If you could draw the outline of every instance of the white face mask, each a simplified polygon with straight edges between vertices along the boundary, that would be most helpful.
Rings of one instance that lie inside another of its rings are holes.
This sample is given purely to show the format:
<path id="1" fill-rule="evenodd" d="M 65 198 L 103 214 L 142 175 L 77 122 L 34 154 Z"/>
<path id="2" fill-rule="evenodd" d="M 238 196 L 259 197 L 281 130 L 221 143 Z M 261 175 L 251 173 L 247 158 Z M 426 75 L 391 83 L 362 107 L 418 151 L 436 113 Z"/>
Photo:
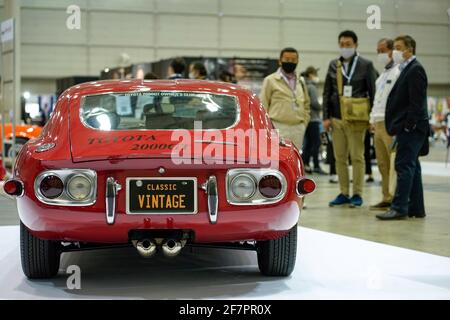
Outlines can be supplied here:
<path id="1" fill-rule="evenodd" d="M 347 59 L 351 57 L 355 54 L 356 49 L 354 48 L 340 48 L 340 52 L 341 56 L 345 59 Z"/>
<path id="2" fill-rule="evenodd" d="M 190 72 L 189 75 L 189 79 L 196 79 L 195 73 L 194 72 Z"/>
<path id="3" fill-rule="evenodd" d="M 403 52 L 398 50 L 394 50 L 393 53 L 393 60 L 395 64 L 399 64 L 403 62 L 404 62 L 405 59 L 403 57 Z"/>
<path id="4" fill-rule="evenodd" d="M 391 58 L 390 58 L 388 53 L 381 53 L 377 55 L 377 58 L 378 62 L 384 66 L 388 64 L 391 60 Z"/>
<path id="5" fill-rule="evenodd" d="M 312 78 L 312 82 L 316 84 L 318 84 L 320 80 L 318 76 L 316 76 Z"/>

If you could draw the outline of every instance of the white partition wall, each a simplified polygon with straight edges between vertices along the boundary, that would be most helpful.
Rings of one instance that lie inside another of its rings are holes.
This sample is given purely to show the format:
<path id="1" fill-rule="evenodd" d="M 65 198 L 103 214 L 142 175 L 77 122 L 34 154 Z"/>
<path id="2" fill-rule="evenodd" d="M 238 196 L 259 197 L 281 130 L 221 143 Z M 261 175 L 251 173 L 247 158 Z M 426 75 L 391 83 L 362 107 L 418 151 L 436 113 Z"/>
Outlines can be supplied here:
<path id="1" fill-rule="evenodd" d="M 230 56 L 255 57 L 277 57 L 280 47 L 295 46 L 301 52 L 301 68 L 312 64 L 325 70 L 329 62 L 337 53 L 337 36 L 340 31 L 347 28 L 356 31 L 360 39 L 360 53 L 374 60 L 376 41 L 382 37 L 393 37 L 401 33 L 408 33 L 418 41 L 418 55 L 426 66 L 431 84 L 450 87 L 450 24 L 447 11 L 450 7 L 450 0 L 135 0 L 22 0 L 22 75 L 27 78 L 55 78 L 79 74 L 98 75 L 102 68 L 120 65 L 122 52 L 130 56 L 130 62 L 146 62 L 179 55 Z M 67 10 L 68 5 L 78 5 L 81 10 L 81 30 L 66 29 Z M 367 28 L 366 21 L 369 15 L 366 11 L 370 5 L 377 5 L 381 10 L 381 30 L 371 30 Z"/>

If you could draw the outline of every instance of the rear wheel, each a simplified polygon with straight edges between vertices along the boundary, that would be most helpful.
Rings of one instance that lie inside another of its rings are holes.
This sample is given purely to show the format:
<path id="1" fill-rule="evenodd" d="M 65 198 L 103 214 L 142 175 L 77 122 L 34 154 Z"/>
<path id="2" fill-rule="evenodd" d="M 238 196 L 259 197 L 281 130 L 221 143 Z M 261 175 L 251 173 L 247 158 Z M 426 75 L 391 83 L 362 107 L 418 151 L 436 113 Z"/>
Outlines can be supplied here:
<path id="1" fill-rule="evenodd" d="M 261 274 L 269 276 L 287 276 L 291 274 L 295 266 L 297 246 L 297 225 L 295 225 L 289 232 L 288 234 L 280 238 L 258 242 L 257 254 L 258 260 L 258 264 Z"/>
<path id="2" fill-rule="evenodd" d="M 22 268 L 25 275 L 31 279 L 44 279 L 53 277 L 57 275 L 60 263 L 60 255 L 61 253 L 59 249 L 58 243 L 53 241 L 40 239 L 32 235 L 22 222 L 20 224 L 20 239 Z"/>

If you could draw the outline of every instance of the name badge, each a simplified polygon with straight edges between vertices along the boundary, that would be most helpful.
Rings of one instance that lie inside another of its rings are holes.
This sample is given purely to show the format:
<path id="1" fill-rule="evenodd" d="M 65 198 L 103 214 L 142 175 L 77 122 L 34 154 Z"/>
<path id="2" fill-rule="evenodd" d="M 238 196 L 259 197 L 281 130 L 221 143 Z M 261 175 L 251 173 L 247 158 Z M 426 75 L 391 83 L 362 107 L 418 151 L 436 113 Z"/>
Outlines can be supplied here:
<path id="1" fill-rule="evenodd" d="M 352 86 L 349 85 L 345 85 L 343 88 L 343 96 L 346 97 L 352 97 Z"/>

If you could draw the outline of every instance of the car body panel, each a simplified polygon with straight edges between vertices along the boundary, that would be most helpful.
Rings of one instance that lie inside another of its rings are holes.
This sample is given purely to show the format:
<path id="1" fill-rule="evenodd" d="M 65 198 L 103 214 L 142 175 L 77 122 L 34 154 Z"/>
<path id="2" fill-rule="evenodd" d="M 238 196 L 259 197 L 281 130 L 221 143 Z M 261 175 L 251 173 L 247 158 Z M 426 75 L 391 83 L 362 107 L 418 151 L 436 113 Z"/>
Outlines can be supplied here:
<path id="1" fill-rule="evenodd" d="M 99 132 L 83 126 L 79 118 L 79 100 L 83 95 L 107 92 L 119 92 L 143 90 L 172 90 L 223 93 L 235 95 L 239 98 L 241 117 L 235 128 L 244 129 L 251 128 L 263 130 L 270 142 L 272 125 L 256 96 L 244 89 L 234 85 L 202 81 L 152 81 L 128 80 L 93 82 L 72 87 L 59 97 L 53 115 L 40 138 L 29 142 L 19 153 L 14 169 L 14 177 L 24 182 L 25 194 L 17 199 L 17 203 L 20 219 L 32 234 L 42 239 L 108 243 L 127 243 L 130 230 L 173 229 L 186 229 L 194 231 L 196 243 L 273 239 L 286 234 L 297 223 L 300 213 L 299 206 L 303 200 L 296 195 L 296 181 L 304 175 L 303 166 L 298 150 L 289 142 L 283 142 L 279 148 L 279 171 L 286 177 L 287 183 L 286 195 L 276 204 L 238 206 L 228 203 L 226 195 L 226 171 L 233 168 L 268 168 L 270 164 L 261 162 L 257 153 L 249 147 L 241 158 L 236 156 L 222 163 L 210 163 L 205 159 L 184 164 L 175 164 L 168 149 L 152 153 L 147 151 L 129 152 L 130 141 L 113 138 L 116 134 L 120 136 L 153 135 L 162 143 L 170 143 L 170 131 L 128 132 Z M 126 214 L 126 179 L 132 177 L 195 177 L 198 182 L 197 214 Z M 97 171 L 97 200 L 93 205 L 82 207 L 73 207 L 45 204 L 37 199 L 34 189 L 34 180 L 43 170 L 62 169 L 91 169 Z M 115 224 L 109 225 L 106 221 L 105 208 L 106 180 L 112 176 L 122 187 L 117 196 Z M 211 224 L 208 218 L 207 195 L 202 187 L 211 175 L 216 176 L 218 185 L 218 219 L 216 224 Z M 193 160 L 210 144 L 201 142 L 196 150 L 185 158 Z M 47 143 L 54 143 L 54 147 L 45 152 L 36 152 L 37 148 Z M 109 143 L 88 143 L 100 137 Z"/>

